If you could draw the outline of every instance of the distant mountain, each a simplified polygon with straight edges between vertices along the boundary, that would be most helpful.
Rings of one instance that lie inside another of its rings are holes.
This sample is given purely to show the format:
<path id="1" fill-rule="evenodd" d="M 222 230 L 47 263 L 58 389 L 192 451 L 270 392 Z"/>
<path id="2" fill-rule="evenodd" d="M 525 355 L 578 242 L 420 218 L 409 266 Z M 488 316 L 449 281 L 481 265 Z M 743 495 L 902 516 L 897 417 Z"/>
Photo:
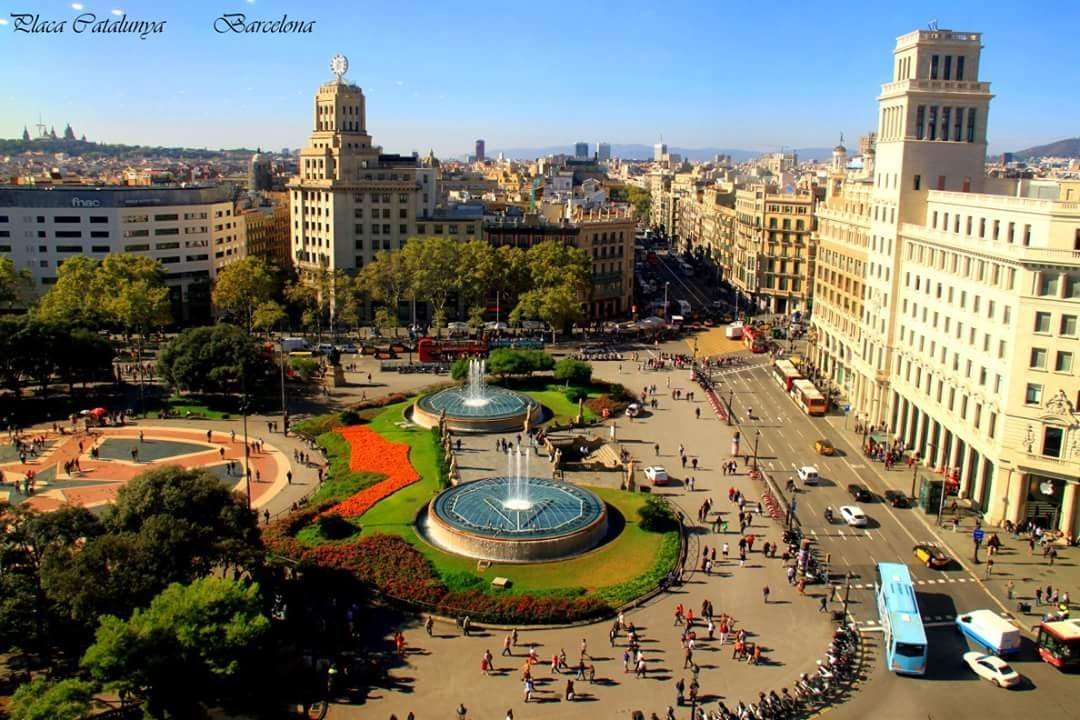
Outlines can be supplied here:
<path id="1" fill-rule="evenodd" d="M 711 160 L 717 154 L 730 155 L 734 161 L 739 162 L 753 159 L 772 151 L 714 147 L 696 148 L 668 147 L 669 153 L 679 154 L 682 158 L 694 161 L 702 161 Z M 529 160 L 549 155 L 560 154 L 573 155 L 574 148 L 572 144 L 563 145 L 527 148 L 489 148 L 486 152 L 487 157 L 497 157 L 500 152 L 510 159 Z M 653 156 L 653 149 L 652 145 L 636 144 L 611 144 L 612 155 L 624 159 L 651 160 Z M 824 160 L 831 156 L 832 148 L 822 148 L 795 148 L 800 160 Z M 590 153 L 595 152 L 595 143 L 590 143 Z M 786 148 L 786 152 L 791 152 L 792 148 Z"/>
<path id="2" fill-rule="evenodd" d="M 1015 158 L 1021 160 L 1042 157 L 1059 157 L 1080 158 L 1080 137 L 1062 140 L 1017 151 L 1013 153 Z"/>
<path id="3" fill-rule="evenodd" d="M 25 152 L 62 153 L 71 156 L 98 156 L 113 157 L 123 155 L 133 155 L 147 157 L 159 157 L 182 158 L 188 160 L 205 160 L 217 158 L 230 154 L 251 155 L 255 150 L 238 148 L 234 149 L 211 150 L 204 148 L 173 148 L 103 144 L 85 140 L 57 138 L 39 138 L 28 141 L 20 139 L 0 139 L 0 155 L 17 155 Z"/>

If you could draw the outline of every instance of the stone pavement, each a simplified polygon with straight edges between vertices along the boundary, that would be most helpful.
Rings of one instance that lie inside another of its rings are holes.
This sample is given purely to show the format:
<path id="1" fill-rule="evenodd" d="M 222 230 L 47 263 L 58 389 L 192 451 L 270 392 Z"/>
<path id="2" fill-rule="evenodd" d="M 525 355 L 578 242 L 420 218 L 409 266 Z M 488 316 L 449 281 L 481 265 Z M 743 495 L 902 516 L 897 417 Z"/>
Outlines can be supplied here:
<path id="1" fill-rule="evenodd" d="M 1014 538 L 1001 528 L 984 526 L 984 540 L 976 562 L 972 534 L 975 527 L 975 516 L 964 513 L 957 524 L 954 515 L 945 512 L 941 526 L 937 525 L 936 517 L 917 510 L 911 513 L 947 551 L 954 558 L 974 576 L 979 584 L 990 592 L 1000 609 L 1015 617 L 1018 626 L 1028 629 L 1038 624 L 1042 614 L 1054 609 L 1046 605 L 1035 606 L 1034 588 L 1053 587 L 1060 592 L 1069 592 L 1071 606 L 1075 608 L 1080 597 L 1076 594 L 1080 589 L 1080 549 L 1058 545 L 1058 557 L 1052 566 L 1039 550 L 1030 551 L 1027 534 Z M 911 489 L 911 472 L 904 464 L 886 472 L 883 463 L 868 461 L 885 487 L 901 491 L 907 495 Z M 861 448 L 862 436 L 854 432 L 852 422 L 845 430 L 843 417 L 830 416 L 828 420 L 835 433 L 844 435 L 854 448 Z M 1000 537 L 1001 548 L 993 557 L 994 561 L 991 576 L 986 578 L 985 561 L 987 557 L 986 542 L 994 532 Z M 1031 612 L 1022 614 L 1018 608 L 1019 599 L 1033 604 Z M 1013 584 L 1013 598 L 1009 597 L 1009 582 Z"/>
<path id="2" fill-rule="evenodd" d="M 732 647 L 702 641 L 694 657 L 701 668 L 701 696 L 731 704 L 755 698 L 757 691 L 790 687 L 800 672 L 812 670 L 825 649 L 832 628 L 828 615 L 817 612 L 820 588 L 808 587 L 804 598 L 788 585 L 781 559 L 765 560 L 759 551 L 764 540 L 780 541 L 780 528 L 767 518 L 758 518 L 750 530 L 757 538 L 745 567 L 738 567 L 737 526 L 727 535 L 715 535 L 693 521 L 704 498 L 711 497 L 715 508 L 730 517 L 733 506 L 727 499 L 727 489 L 734 486 L 755 502 L 760 494 L 741 466 L 737 476 L 724 476 L 718 465 L 728 458 L 732 430 L 713 416 L 702 391 L 693 384 L 688 371 L 638 372 L 636 363 L 594 363 L 595 376 L 622 383 L 635 392 L 655 383 L 660 407 L 636 420 L 616 419 L 618 442 L 634 456 L 638 469 L 659 460 L 681 481 L 692 473 L 696 481 L 693 493 L 682 482 L 659 491 L 682 510 L 691 526 L 688 564 L 695 565 L 704 547 L 720 550 L 723 542 L 730 543 L 732 560 L 721 562 L 710 577 L 689 567 L 685 584 L 626 615 L 641 631 L 649 672 L 644 680 L 622 671 L 623 636 L 614 648 L 607 643 L 610 620 L 579 628 L 522 631 L 512 658 L 501 657 L 504 632 L 481 630 L 465 639 L 455 627 L 438 625 L 432 638 L 425 636 L 420 618 L 404 615 L 382 625 L 381 618 L 372 622 L 384 649 L 390 649 L 392 633 L 401 628 L 410 649 L 402 666 L 391 670 L 392 688 L 376 688 L 363 706 L 332 705 L 329 719 L 405 717 L 412 710 L 418 718 L 451 717 L 460 702 L 466 704 L 470 718 L 500 720 L 511 707 L 516 719 L 628 717 L 635 708 L 662 715 L 675 698 L 674 683 L 680 678 L 690 681 L 690 670 L 684 670 L 680 628 L 672 626 L 674 607 L 680 602 L 698 614 L 703 600 L 712 600 L 716 613 L 729 612 L 766 650 L 767 663 L 757 667 L 730 659 Z M 580 700 L 570 704 L 563 699 L 566 677 L 550 673 L 550 656 L 564 648 L 570 664 L 577 662 L 583 638 L 596 669 L 597 683 L 575 682 Z M 463 453 L 462 463 L 505 473 L 505 466 L 494 452 L 494 436 L 463 437 L 465 447 L 484 451 Z M 520 671 L 528 643 L 536 643 L 541 663 L 533 669 L 538 681 L 537 703 L 523 703 Z M 683 472 L 677 451 L 680 442 L 699 463 L 697 473 Z M 479 668 L 484 650 L 493 652 L 497 671 L 486 677 Z M 695 401 L 671 400 L 671 389 L 696 390 Z M 673 343 L 641 352 L 685 352 L 685 343 Z M 532 474 L 550 473 L 546 458 L 533 458 Z M 767 605 L 763 602 L 762 588 L 767 584 L 772 591 Z M 395 390 L 397 377 L 378 378 Z M 689 708 L 678 708 L 677 717 L 689 717 Z M 701 407 L 701 420 L 695 420 L 694 409 Z M 661 445 L 658 458 L 653 443 Z"/>

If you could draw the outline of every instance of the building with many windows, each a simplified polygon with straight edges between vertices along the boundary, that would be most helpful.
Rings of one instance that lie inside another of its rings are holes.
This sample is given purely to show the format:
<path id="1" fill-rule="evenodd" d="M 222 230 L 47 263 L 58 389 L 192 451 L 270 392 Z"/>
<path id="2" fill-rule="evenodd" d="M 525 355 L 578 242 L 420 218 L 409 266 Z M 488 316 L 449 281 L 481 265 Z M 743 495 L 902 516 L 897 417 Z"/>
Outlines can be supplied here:
<path id="1" fill-rule="evenodd" d="M 893 77 L 882 89 L 872 177 L 862 179 L 832 177 L 816 234 L 822 248 L 817 262 L 812 358 L 867 422 L 884 427 L 932 471 L 956 478 L 960 494 L 988 514 L 990 523 L 1031 521 L 1076 536 L 1080 469 L 1080 387 L 1074 363 L 1080 348 L 1080 207 L 1077 183 L 985 177 L 984 169 L 990 86 L 979 78 L 980 34 L 945 30 L 919 30 L 900 37 L 894 50 Z"/>
<path id="2" fill-rule="evenodd" d="M 234 206 L 237 189 L 231 185 L 179 187 L 73 186 L 41 188 L 30 186 L 0 186 L 0 254 L 10 257 L 18 268 L 28 270 L 39 293 L 57 281 L 57 270 L 67 258 L 82 255 L 100 260 L 112 253 L 139 253 L 157 260 L 164 268 L 173 306 L 173 317 L 179 322 L 200 322 L 210 318 L 210 284 L 219 266 L 243 251 Z"/>
<path id="3" fill-rule="evenodd" d="M 373 259 L 378 250 L 397 250 L 407 238 L 416 234 L 416 220 L 432 216 L 438 198 L 437 168 L 422 166 L 418 157 L 384 154 L 366 131 L 366 105 L 362 89 L 345 81 L 341 72 L 336 79 L 319 86 L 314 103 L 314 128 L 308 144 L 299 154 L 299 174 L 288 182 L 291 206 L 293 261 L 302 279 L 310 279 L 319 270 L 354 272 Z"/>

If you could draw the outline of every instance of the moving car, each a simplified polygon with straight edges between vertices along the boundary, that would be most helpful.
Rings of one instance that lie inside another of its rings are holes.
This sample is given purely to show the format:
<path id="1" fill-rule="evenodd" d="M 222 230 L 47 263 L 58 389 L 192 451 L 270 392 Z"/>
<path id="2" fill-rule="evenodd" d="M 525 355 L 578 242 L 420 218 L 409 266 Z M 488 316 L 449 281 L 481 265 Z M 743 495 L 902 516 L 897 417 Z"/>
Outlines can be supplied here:
<path id="1" fill-rule="evenodd" d="M 987 654 L 1002 656 L 1018 653 L 1022 647 L 1021 631 L 1011 622 L 994 611 L 987 609 L 980 609 L 958 614 L 955 620 L 956 627 Z"/>
<path id="2" fill-rule="evenodd" d="M 853 483 L 848 485 L 847 489 L 850 495 L 858 502 L 867 502 L 872 501 L 873 497 L 869 491 L 863 486 L 857 483 Z"/>
<path id="3" fill-rule="evenodd" d="M 991 682 L 1000 687 L 1014 687 L 1020 683 L 1021 677 L 1008 663 L 996 656 L 973 651 L 964 653 L 963 660 L 978 676 Z"/>
<path id="4" fill-rule="evenodd" d="M 642 408 L 641 404 L 636 402 L 632 402 L 626 407 L 625 412 L 626 416 L 631 418 L 639 416 Z"/>
<path id="5" fill-rule="evenodd" d="M 935 544 L 931 543 L 921 543 L 913 546 L 913 551 L 917 559 L 929 568 L 943 568 L 948 566 L 951 562 L 950 558 Z"/>
<path id="6" fill-rule="evenodd" d="M 901 508 L 906 508 L 910 506 L 908 498 L 902 492 L 895 490 L 887 490 L 884 495 L 887 502 L 894 507 Z"/>
<path id="7" fill-rule="evenodd" d="M 839 507 L 841 516 L 847 524 L 853 527 L 866 527 L 868 519 L 861 509 L 855 506 L 846 506 Z"/>
<path id="8" fill-rule="evenodd" d="M 807 465 L 797 468 L 797 475 L 802 482 L 807 485 L 816 485 L 820 477 L 817 467 Z"/>
<path id="9" fill-rule="evenodd" d="M 349 342 L 344 344 L 340 347 L 340 352 L 343 354 L 355 354 L 359 352 L 357 346 L 353 343 Z"/>
<path id="10" fill-rule="evenodd" d="M 816 452 L 821 455 L 828 456 L 833 456 L 835 453 L 835 448 L 829 440 L 825 439 L 820 439 L 815 442 L 814 447 Z"/>
<path id="11" fill-rule="evenodd" d="M 670 479 L 665 469 L 661 466 L 649 466 L 644 469 L 645 477 L 654 485 L 663 485 Z"/>

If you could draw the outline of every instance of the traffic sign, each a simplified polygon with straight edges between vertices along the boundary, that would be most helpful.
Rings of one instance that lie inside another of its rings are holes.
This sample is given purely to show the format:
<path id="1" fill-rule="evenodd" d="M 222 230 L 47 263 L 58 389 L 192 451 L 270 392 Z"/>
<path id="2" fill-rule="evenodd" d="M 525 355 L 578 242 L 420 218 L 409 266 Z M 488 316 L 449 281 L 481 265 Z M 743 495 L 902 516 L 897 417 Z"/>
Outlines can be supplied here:
<path id="1" fill-rule="evenodd" d="M 984 537 L 984 531 L 980 528 L 976 528 L 972 534 L 973 540 L 977 543 L 981 543 Z"/>
<path id="2" fill-rule="evenodd" d="M 849 413 L 851 408 L 850 404 L 845 404 L 842 408 L 844 414 L 848 414 Z"/>

